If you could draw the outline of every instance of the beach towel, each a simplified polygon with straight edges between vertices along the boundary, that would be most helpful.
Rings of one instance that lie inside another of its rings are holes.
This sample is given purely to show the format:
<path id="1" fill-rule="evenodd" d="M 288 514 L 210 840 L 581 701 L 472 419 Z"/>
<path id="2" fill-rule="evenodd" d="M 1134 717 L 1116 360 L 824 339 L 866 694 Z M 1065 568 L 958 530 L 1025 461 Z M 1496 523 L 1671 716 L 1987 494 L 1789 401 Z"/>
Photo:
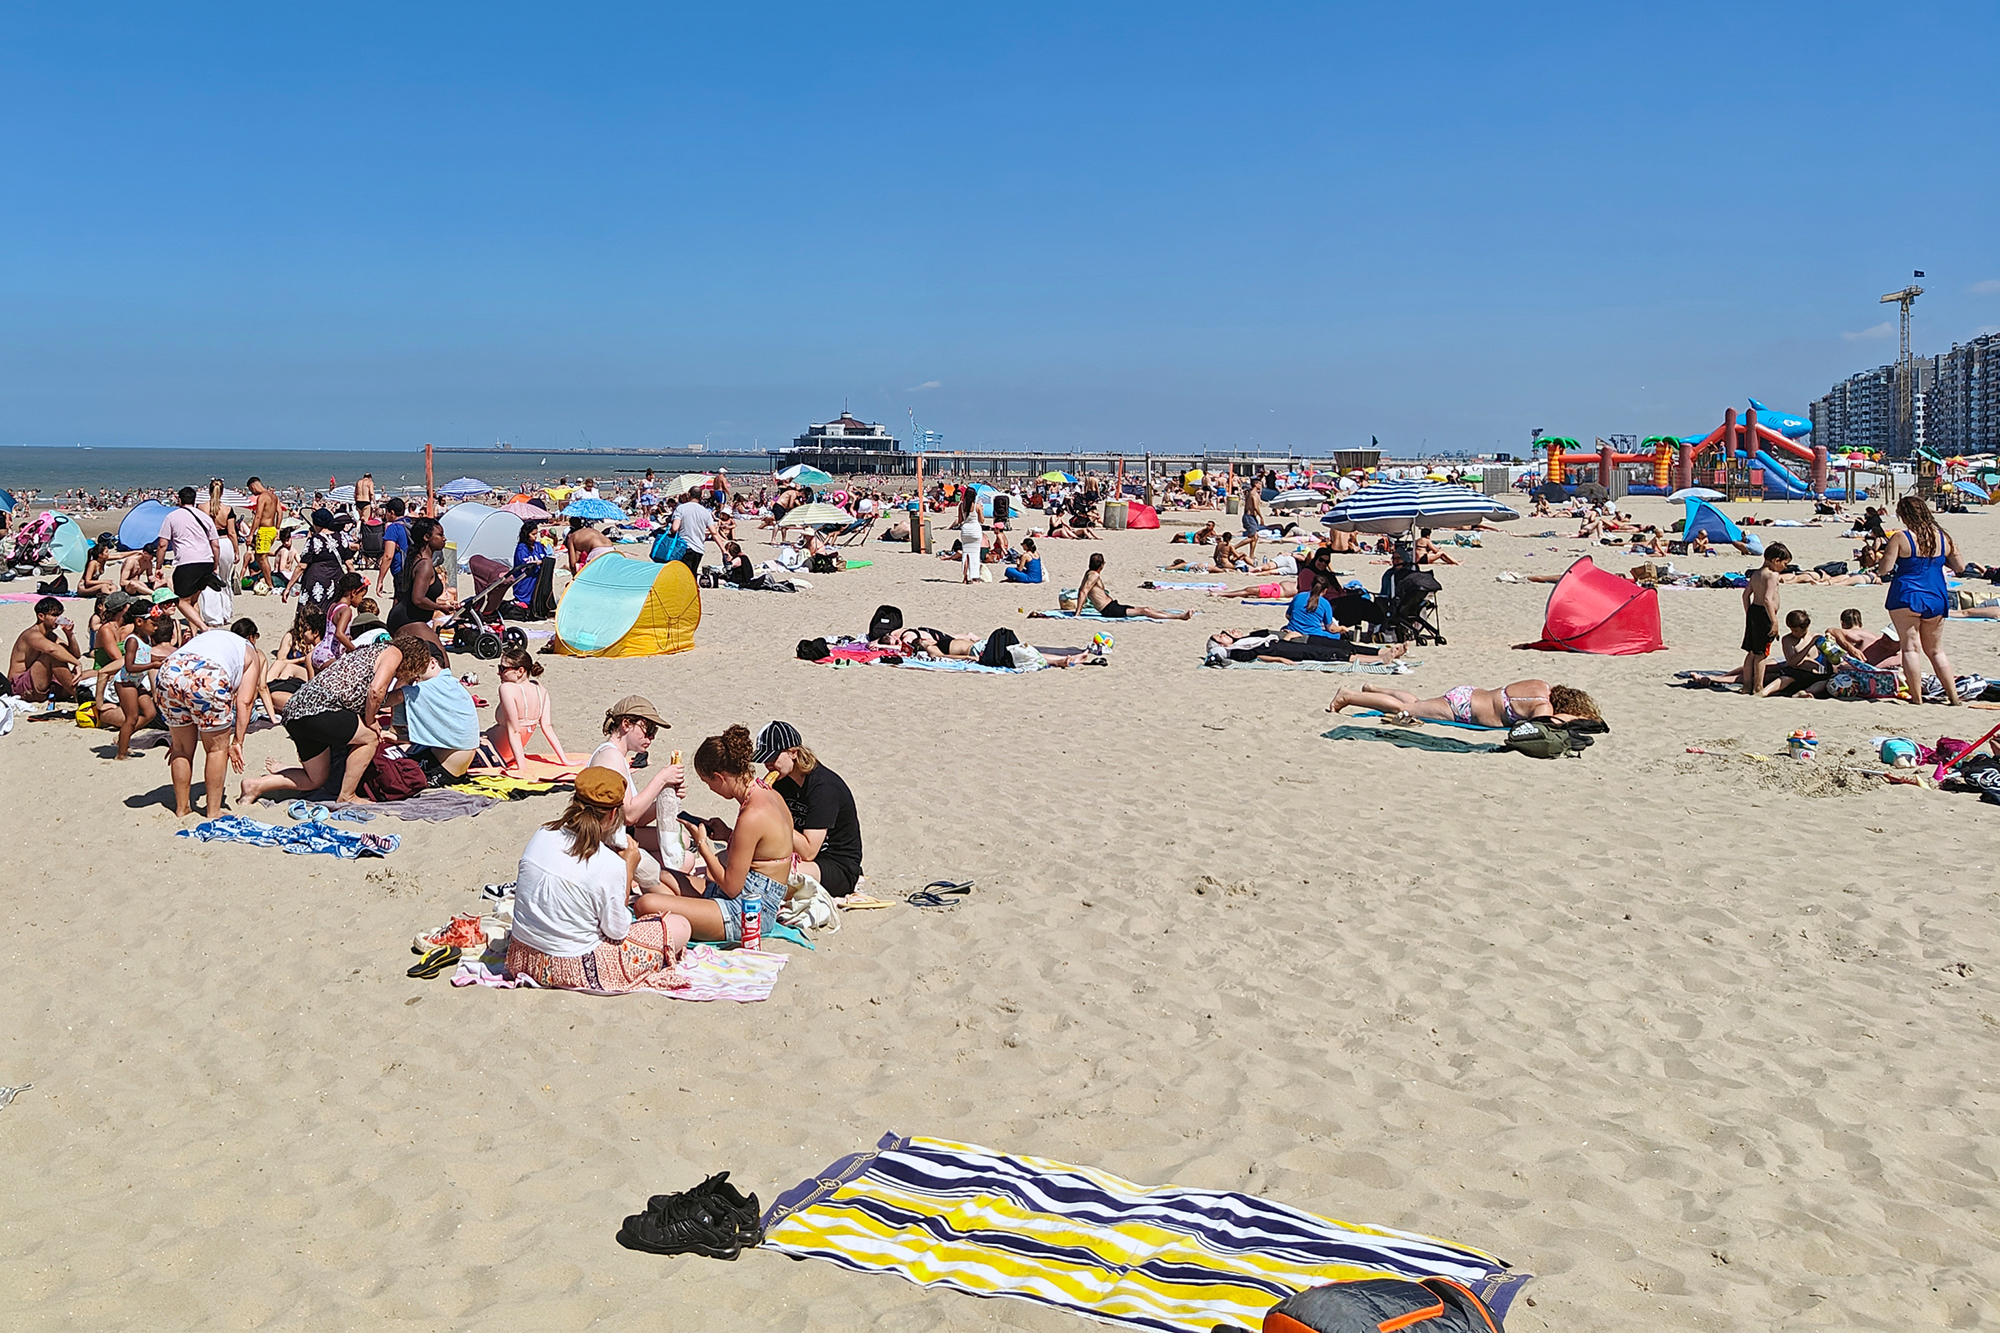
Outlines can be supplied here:
<path id="1" fill-rule="evenodd" d="M 1448 720 L 1434 719 L 1422 719 L 1424 725 L 1450 727 L 1476 731 L 1506 731 L 1506 727 L 1490 727 L 1474 722 L 1462 722 L 1455 719 Z M 1356 711 L 1351 716 L 1358 717 L 1382 717 L 1387 715 L 1374 710 Z"/>
<path id="2" fill-rule="evenodd" d="M 1496 753 L 1505 747 L 1498 744 L 1473 742 L 1450 737 L 1428 734 L 1420 730 L 1397 727 L 1370 727 L 1340 726 L 1322 734 L 1324 738 L 1334 740 L 1371 740 L 1386 741 L 1404 748 L 1414 748 L 1437 752 L 1466 754 L 1479 753 Z"/>
<path id="3" fill-rule="evenodd" d="M 310 797 L 333 812 L 358 808 L 410 822 L 445 822 L 456 819 L 476 816 L 500 802 L 496 797 L 448 788 L 433 788 L 402 800 L 364 804 L 343 803 L 320 796 Z M 261 804 L 288 805 L 293 798 L 292 792 L 279 796 L 262 798 Z"/>
<path id="4" fill-rule="evenodd" d="M 1226 589 L 1228 585 L 1224 582 L 1164 582 L 1152 580 L 1142 582 L 1142 588 L 1154 590 L 1194 590 L 1209 591 Z"/>
<path id="5" fill-rule="evenodd" d="M 937 671 L 1000 674 L 1024 674 L 1049 668 L 1044 666 L 1013 667 L 989 667 L 972 660 L 955 658 L 931 659 L 911 657 L 895 664 L 903 668 Z"/>
<path id="6" fill-rule="evenodd" d="M 939 1139 L 884 1134 L 875 1151 L 846 1157 L 780 1196 L 765 1217 L 767 1250 L 827 1260 L 856 1271 L 895 1274 L 920 1285 L 1026 1300 L 1128 1328 L 1206 1333 L 1222 1323 L 1256 1329 L 1265 1310 L 1296 1291 L 1346 1278 L 1449 1276 L 1474 1289 L 1500 1316 L 1529 1280 L 1493 1256 L 1442 1239 L 1328 1219 L 1273 1201 L 1235 1192 L 1141 1186 L 1101 1171 Z"/>
<path id="7" fill-rule="evenodd" d="M 203 842 L 228 842 L 279 848 L 290 854 L 328 854 L 344 859 L 386 856 L 400 846 L 400 836 L 349 832 L 318 821 L 287 825 L 268 824 L 238 816 L 223 816 L 177 832 L 175 837 L 196 839 Z"/>
<path id="8" fill-rule="evenodd" d="M 552 756 L 529 754 L 522 759 L 518 776 L 532 781 L 559 782 L 572 780 L 589 762 L 589 752 L 568 752 L 559 761 Z M 517 776 L 502 768 L 481 761 L 476 761 L 468 771 L 467 776 Z"/>
<path id="9" fill-rule="evenodd" d="M 648 988 L 614 994 L 642 994 L 689 1001 L 759 1002 L 768 999 L 787 960 L 787 955 L 740 950 L 724 951 L 708 945 L 697 944 L 690 946 L 674 973 L 689 984 L 677 989 Z M 508 973 L 503 966 L 509 938 L 502 936 L 479 954 L 462 956 L 450 981 L 454 987 L 477 986 L 500 989 L 539 988 L 531 978 Z M 614 995 L 610 992 L 580 991 L 585 994 Z"/>
<path id="10" fill-rule="evenodd" d="M 1219 660 L 1206 658 L 1201 665 L 1216 668 L 1226 668 L 1230 670 L 1305 671 L 1340 674 L 1402 675 L 1422 665 L 1421 661 L 1405 658 L 1390 662 L 1291 662 L 1283 663 L 1241 662 L 1224 658 Z"/>
<path id="11" fill-rule="evenodd" d="M 1165 623 L 1152 621 L 1150 617 L 1135 616 L 1127 617 L 1106 617 L 1095 611 L 1075 612 L 1057 609 L 1053 610 L 1039 610 L 1027 613 L 1029 618 L 1100 621 L 1122 625 L 1130 625 L 1148 623 Z M 1181 608 L 1163 608 L 1168 614 L 1177 616 L 1181 614 Z"/>

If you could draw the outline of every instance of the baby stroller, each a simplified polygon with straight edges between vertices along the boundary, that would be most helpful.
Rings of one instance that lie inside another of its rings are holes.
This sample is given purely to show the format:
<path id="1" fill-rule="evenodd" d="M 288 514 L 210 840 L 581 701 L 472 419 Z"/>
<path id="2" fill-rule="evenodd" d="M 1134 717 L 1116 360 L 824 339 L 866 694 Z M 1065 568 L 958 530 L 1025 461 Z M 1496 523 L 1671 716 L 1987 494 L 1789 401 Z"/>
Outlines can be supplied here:
<path id="1" fill-rule="evenodd" d="M 505 620 L 534 621 L 550 619 L 554 616 L 555 599 L 553 593 L 555 562 L 552 557 L 542 557 L 511 567 L 489 557 L 474 555 L 468 565 L 476 589 L 467 604 L 477 607 L 482 618 L 489 622 Z M 512 594 L 516 586 L 531 575 L 534 580 L 525 603 L 514 600 Z"/>
<path id="2" fill-rule="evenodd" d="M 48 559 L 59 522 L 58 515 L 46 511 L 24 526 L 16 535 L 6 558 L 11 574 L 32 574 Z"/>

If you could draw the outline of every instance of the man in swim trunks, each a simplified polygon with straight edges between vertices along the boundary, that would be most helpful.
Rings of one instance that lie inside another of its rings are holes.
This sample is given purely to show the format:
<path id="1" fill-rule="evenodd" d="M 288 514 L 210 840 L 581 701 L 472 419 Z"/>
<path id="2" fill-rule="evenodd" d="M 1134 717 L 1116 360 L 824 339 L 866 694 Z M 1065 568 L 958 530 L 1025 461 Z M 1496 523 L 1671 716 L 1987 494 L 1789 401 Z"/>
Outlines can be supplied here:
<path id="1" fill-rule="evenodd" d="M 267 593 L 275 587 L 271 564 L 284 508 L 275 493 L 266 488 L 259 477 L 251 477 L 245 487 L 253 497 L 254 556 L 258 576 L 257 591 Z"/>
<path id="2" fill-rule="evenodd" d="M 74 697 L 81 656 L 73 621 L 64 615 L 61 601 L 54 597 L 44 597 L 34 605 L 35 621 L 14 641 L 8 666 L 9 692 L 30 703 L 55 698 L 67 700 Z"/>
<path id="3" fill-rule="evenodd" d="M 1790 551 L 1783 543 L 1773 543 L 1765 549 L 1763 566 L 1748 575 L 1743 596 L 1746 624 L 1742 645 L 1746 658 L 1743 670 L 1743 693 L 1755 696 L 1763 693 L 1766 660 L 1779 622 L 1780 578 L 1791 561 Z"/>

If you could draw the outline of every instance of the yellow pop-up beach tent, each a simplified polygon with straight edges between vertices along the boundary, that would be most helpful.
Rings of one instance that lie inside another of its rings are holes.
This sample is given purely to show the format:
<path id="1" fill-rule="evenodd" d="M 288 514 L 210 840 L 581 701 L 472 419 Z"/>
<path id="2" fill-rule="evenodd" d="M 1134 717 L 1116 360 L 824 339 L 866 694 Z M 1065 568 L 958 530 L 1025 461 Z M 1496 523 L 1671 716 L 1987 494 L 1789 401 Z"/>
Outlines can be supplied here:
<path id="1" fill-rule="evenodd" d="M 557 608 L 555 650 L 563 655 L 613 657 L 672 654 L 692 649 L 701 611 L 698 584 L 681 559 L 658 563 L 608 552 L 593 558 L 567 587 Z"/>

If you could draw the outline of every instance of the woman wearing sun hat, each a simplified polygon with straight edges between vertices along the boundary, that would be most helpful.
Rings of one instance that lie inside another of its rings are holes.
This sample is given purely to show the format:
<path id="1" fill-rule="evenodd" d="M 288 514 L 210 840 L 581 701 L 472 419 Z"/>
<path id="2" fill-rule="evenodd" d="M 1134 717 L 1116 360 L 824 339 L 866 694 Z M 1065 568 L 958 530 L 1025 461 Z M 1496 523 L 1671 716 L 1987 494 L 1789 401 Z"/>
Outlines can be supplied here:
<path id="1" fill-rule="evenodd" d="M 685 984 L 674 971 L 689 939 L 689 922 L 678 916 L 632 916 L 626 904 L 633 880 L 621 848 L 627 785 L 624 775 L 605 767 L 589 767 L 577 775 L 573 797 L 563 815 L 534 832 L 524 849 L 517 870 L 513 920 L 505 970 L 545 987 L 605 992 L 676 989 Z"/>
<path id="2" fill-rule="evenodd" d="M 676 886 L 701 890 L 684 874 L 688 867 L 677 830 L 673 827 L 685 786 L 684 766 L 673 762 L 656 766 L 644 787 L 637 783 L 632 767 L 632 756 L 648 752 L 657 733 L 671 726 L 645 696 L 628 695 L 606 709 L 602 733 L 608 738 L 592 752 L 588 763 L 609 768 L 623 777 L 626 787 L 624 814 L 629 836 L 642 849 L 636 876 L 642 889 L 650 892 L 660 887 L 662 861 L 683 874 Z M 667 858 L 659 856 L 662 839 L 671 844 Z"/>

